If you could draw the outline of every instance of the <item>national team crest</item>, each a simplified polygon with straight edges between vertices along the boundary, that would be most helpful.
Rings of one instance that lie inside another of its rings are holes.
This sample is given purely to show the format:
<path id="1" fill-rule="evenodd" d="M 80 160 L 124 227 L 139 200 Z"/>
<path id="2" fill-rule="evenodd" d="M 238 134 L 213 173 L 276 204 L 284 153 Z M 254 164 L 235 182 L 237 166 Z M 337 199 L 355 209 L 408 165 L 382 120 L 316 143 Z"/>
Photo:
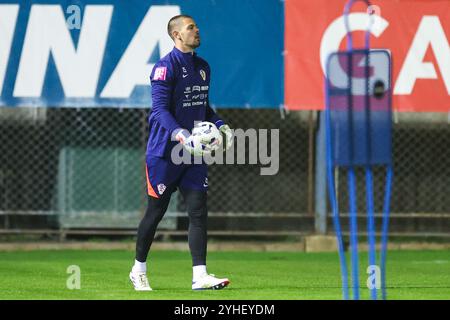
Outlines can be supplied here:
<path id="1" fill-rule="evenodd" d="M 157 186 L 159 194 L 162 195 L 166 189 L 166 186 L 165 185 L 161 183 L 162 184 L 158 184 Z"/>
<path id="2" fill-rule="evenodd" d="M 200 73 L 201 76 L 204 81 L 206 80 L 206 72 L 202 69 L 201 68 Z"/>

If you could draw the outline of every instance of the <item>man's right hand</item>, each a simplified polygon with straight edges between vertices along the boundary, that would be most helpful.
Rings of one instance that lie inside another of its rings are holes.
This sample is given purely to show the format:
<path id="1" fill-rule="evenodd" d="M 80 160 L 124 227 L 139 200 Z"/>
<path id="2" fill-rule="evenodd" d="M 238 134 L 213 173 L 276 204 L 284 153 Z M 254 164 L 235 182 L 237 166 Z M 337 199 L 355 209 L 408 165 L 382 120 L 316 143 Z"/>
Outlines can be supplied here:
<path id="1" fill-rule="evenodd" d="M 189 139 L 191 135 L 188 130 L 180 128 L 181 129 L 176 129 L 174 132 L 175 136 L 175 140 L 179 142 L 184 145 L 185 145 L 188 140 L 189 142 Z"/>
<path id="2" fill-rule="evenodd" d="M 193 137 L 189 132 L 188 130 L 180 128 L 176 130 L 172 133 L 175 135 L 175 140 L 182 144 L 187 151 L 191 154 L 195 156 L 199 156 L 203 155 L 203 153 L 195 150 L 194 147 Z"/>

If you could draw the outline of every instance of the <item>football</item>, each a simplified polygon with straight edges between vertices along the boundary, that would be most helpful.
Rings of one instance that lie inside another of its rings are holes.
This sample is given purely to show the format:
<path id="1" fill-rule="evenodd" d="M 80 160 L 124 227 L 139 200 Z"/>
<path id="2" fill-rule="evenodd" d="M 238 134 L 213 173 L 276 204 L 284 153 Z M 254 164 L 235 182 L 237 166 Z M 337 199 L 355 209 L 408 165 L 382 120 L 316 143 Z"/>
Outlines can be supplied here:
<path id="1" fill-rule="evenodd" d="M 204 121 L 202 122 L 196 123 L 192 131 L 192 135 L 194 140 L 194 146 L 193 146 L 195 154 L 208 154 L 216 150 L 221 146 L 222 142 L 222 136 L 221 132 L 217 129 L 216 125 L 210 122 Z"/>

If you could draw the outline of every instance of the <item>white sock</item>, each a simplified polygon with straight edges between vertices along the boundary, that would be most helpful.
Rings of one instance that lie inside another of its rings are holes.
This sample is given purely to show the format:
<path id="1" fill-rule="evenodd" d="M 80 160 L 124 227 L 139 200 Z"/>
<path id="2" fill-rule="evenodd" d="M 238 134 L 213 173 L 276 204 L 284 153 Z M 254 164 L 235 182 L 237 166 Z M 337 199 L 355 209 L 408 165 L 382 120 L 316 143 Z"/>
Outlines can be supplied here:
<path id="1" fill-rule="evenodd" d="M 133 272 L 144 273 L 146 273 L 146 262 L 140 262 L 136 260 L 135 259 L 135 263 L 132 269 Z"/>
<path id="2" fill-rule="evenodd" d="M 193 280 L 194 282 L 198 280 L 197 279 L 206 274 L 207 274 L 206 265 L 196 265 L 198 266 L 193 266 Z"/>

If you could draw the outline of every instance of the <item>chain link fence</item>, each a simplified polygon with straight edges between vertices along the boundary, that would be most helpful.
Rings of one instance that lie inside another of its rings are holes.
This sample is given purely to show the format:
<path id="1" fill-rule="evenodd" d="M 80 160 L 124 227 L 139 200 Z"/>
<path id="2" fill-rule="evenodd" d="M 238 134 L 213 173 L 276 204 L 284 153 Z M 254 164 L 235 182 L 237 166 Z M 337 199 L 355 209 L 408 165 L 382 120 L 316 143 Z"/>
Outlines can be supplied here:
<path id="1" fill-rule="evenodd" d="M 450 150 L 450 127 L 447 114 L 424 113 L 420 114 L 396 114 L 393 129 L 393 166 L 394 174 L 390 207 L 391 215 L 390 228 L 393 234 L 413 236 L 448 236 L 450 231 L 450 170 L 450 161 L 448 157 Z M 376 225 L 381 226 L 381 216 L 383 209 L 386 169 L 378 167 L 374 169 L 374 208 L 377 218 Z M 359 214 L 367 212 L 366 203 L 365 169 L 356 169 L 357 209 Z M 347 181 L 347 173 L 345 169 L 339 169 L 338 198 L 342 212 L 349 212 Z M 359 224 L 359 229 L 364 229 L 367 223 L 362 214 Z M 344 225 L 348 230 L 348 221 L 344 221 Z M 329 228 L 332 228 L 332 224 L 329 220 Z"/>
<path id="2" fill-rule="evenodd" d="M 37 220 L 37 216 L 41 215 L 39 227 L 45 227 L 46 222 L 52 227 L 133 227 L 139 217 L 135 214 L 142 209 L 142 198 L 141 187 L 144 180 L 138 169 L 143 167 L 142 147 L 145 136 L 145 112 L 138 110 L 88 109 L 49 109 L 1 109 L 0 186 L 0 212 L 6 214 L 4 224 L 13 228 L 20 227 L 19 223 L 25 215 Z M 135 216 L 134 221 L 128 219 Z"/>
<path id="3" fill-rule="evenodd" d="M 113 230 L 128 229 L 132 235 L 146 207 L 145 180 L 145 150 L 148 131 L 147 120 L 148 110 L 134 109 L 4 108 L 0 108 L 0 228 L 4 230 L 31 229 L 109 229 Z M 311 112 L 287 112 L 271 109 L 225 109 L 218 112 L 233 128 L 250 129 L 279 129 L 279 172 L 272 176 L 260 175 L 261 164 L 232 165 L 211 165 L 209 171 L 209 230 L 213 233 L 243 234 L 247 232 L 264 235 L 270 232 L 288 234 L 314 233 L 313 184 L 314 149 L 310 143 L 310 132 L 317 130 L 317 122 L 309 117 Z M 446 121 L 446 115 L 436 115 L 436 121 L 425 115 L 417 115 L 412 119 L 402 119 L 394 124 L 394 177 L 391 211 L 393 215 L 392 231 L 402 233 L 423 232 L 441 234 L 449 231 L 448 214 L 450 210 L 450 166 L 449 153 L 450 127 Z M 172 231 L 186 230 L 187 218 L 182 197 L 177 193 L 173 197 L 166 217 L 160 227 Z M 384 170 L 376 169 L 374 178 L 376 212 L 381 212 L 384 183 Z M 358 212 L 365 212 L 364 177 L 358 171 Z M 345 172 L 341 172 L 339 182 L 339 200 L 344 213 L 347 200 Z M 332 231 L 331 218 L 328 230 Z"/>

